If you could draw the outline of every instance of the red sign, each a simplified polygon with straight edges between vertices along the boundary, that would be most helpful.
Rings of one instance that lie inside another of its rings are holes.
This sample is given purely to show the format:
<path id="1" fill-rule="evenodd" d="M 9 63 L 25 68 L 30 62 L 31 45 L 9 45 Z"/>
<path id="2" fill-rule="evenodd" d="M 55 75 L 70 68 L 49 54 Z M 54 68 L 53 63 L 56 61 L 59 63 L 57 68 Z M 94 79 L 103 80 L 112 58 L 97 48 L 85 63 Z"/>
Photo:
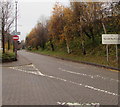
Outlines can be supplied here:
<path id="1" fill-rule="evenodd" d="M 13 40 L 19 40 L 19 36 L 15 35 L 13 36 Z"/>

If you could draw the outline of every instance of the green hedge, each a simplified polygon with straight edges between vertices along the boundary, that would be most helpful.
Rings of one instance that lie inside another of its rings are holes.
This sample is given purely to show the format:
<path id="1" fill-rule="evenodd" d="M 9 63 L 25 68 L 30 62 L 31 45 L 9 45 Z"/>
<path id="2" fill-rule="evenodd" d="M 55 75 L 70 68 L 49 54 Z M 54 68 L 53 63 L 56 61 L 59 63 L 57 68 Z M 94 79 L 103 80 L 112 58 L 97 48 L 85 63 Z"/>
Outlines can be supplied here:
<path id="1" fill-rule="evenodd" d="M 2 62 L 9 62 L 17 60 L 15 58 L 15 54 L 13 53 L 5 53 L 3 54 L 2 55 Z"/>

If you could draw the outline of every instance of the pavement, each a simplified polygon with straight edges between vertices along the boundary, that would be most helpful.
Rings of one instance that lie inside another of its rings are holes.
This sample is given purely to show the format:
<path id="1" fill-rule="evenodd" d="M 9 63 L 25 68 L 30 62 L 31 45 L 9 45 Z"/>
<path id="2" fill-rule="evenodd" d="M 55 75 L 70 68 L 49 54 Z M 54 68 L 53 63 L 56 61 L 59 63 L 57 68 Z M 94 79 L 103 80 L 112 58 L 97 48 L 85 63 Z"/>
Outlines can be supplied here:
<path id="1" fill-rule="evenodd" d="M 118 105 L 118 96 L 119 98 L 118 87 L 119 82 L 118 76 L 118 72 L 101 68 L 96 67 L 94 66 L 77 63 L 58 59 L 56 58 L 51 57 L 28 52 L 24 51 L 19 51 L 18 53 L 19 57 L 18 61 L 10 63 L 3 64 L 2 71 L 2 104 L 5 105 L 80 105 L 92 105 Z"/>

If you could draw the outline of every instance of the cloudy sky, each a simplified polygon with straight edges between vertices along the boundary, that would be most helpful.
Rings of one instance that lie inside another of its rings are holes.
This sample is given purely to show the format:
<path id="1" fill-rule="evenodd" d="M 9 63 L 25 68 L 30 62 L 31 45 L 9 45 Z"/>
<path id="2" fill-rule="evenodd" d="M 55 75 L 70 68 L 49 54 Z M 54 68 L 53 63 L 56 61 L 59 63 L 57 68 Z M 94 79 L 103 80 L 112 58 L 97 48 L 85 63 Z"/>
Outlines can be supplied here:
<path id="1" fill-rule="evenodd" d="M 20 39 L 20 40 L 24 40 L 26 36 L 36 24 L 41 18 L 41 17 L 45 16 L 43 17 L 48 18 L 50 17 L 52 13 L 52 9 L 55 3 L 58 1 L 65 5 L 69 4 L 69 2 L 68 2 L 69 0 L 18 0 L 18 16 L 19 14 L 18 19 L 18 31 L 21 32 Z"/>

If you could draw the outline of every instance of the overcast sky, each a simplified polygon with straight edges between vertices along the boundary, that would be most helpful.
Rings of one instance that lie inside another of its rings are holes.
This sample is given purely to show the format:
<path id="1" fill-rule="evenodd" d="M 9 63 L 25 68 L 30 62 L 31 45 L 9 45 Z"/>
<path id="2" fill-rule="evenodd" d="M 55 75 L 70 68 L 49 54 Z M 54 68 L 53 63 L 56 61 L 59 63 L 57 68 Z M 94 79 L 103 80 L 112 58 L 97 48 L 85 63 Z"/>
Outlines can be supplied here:
<path id="1" fill-rule="evenodd" d="M 52 9 L 54 5 L 56 2 L 57 1 L 58 1 L 63 4 L 66 5 L 70 3 L 68 1 L 70 0 L 18 0 L 18 16 L 19 14 L 18 19 L 18 31 L 21 32 L 20 39 L 20 40 L 24 40 L 26 36 L 36 24 L 39 19 L 40 21 L 40 17 L 43 16 L 47 18 L 49 18 L 50 17 L 52 13 Z"/>

